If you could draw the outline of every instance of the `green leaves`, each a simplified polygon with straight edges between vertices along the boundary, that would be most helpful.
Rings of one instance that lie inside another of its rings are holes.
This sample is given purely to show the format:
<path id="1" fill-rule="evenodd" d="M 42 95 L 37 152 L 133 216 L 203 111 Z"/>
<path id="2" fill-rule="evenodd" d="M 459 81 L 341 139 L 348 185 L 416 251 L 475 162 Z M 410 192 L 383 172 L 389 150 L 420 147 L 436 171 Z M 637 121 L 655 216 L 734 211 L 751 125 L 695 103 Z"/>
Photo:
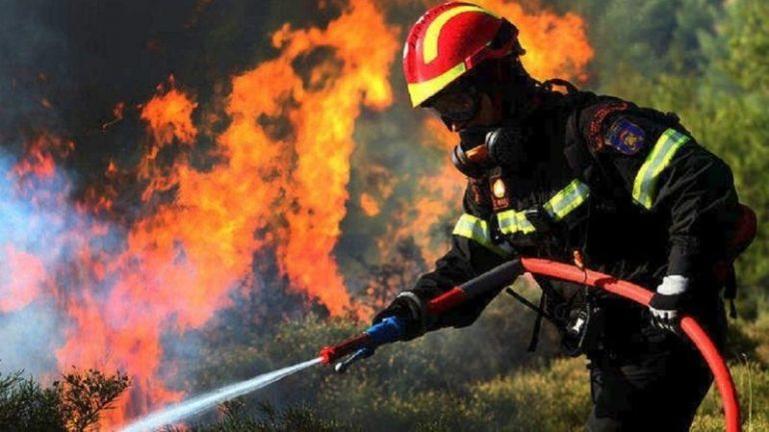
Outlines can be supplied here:
<path id="1" fill-rule="evenodd" d="M 85 431 L 95 429 L 101 413 L 110 408 L 115 399 L 127 388 L 130 382 L 126 375 L 119 372 L 110 376 L 96 370 L 79 371 L 73 368 L 72 372 L 64 375 L 49 388 L 43 388 L 33 379 L 24 377 L 21 372 L 4 376 L 0 373 L 0 430 L 23 431 L 44 431 L 48 432 L 65 431 Z"/>
<path id="2" fill-rule="evenodd" d="M 97 423 L 100 413 L 111 408 L 114 401 L 130 384 L 129 378 L 124 374 L 118 371 L 115 375 L 107 376 L 99 370 L 91 369 L 81 372 L 73 368 L 73 371 L 62 376 L 60 381 L 53 382 L 53 391 L 57 393 L 59 414 L 63 417 L 66 429 L 72 431 L 84 431 Z"/>

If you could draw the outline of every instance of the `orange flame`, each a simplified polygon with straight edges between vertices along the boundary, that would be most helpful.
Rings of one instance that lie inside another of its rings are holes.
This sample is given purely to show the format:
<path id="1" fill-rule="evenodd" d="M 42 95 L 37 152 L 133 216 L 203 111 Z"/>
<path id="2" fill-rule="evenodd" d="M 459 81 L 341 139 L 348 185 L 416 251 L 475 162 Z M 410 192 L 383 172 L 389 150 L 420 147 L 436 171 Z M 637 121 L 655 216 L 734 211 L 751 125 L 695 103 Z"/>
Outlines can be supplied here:
<path id="1" fill-rule="evenodd" d="M 381 110 L 393 101 L 387 74 L 398 46 L 394 30 L 387 26 L 382 15 L 368 0 L 353 0 L 347 10 L 324 29 L 295 30 L 286 24 L 273 37 L 273 45 L 280 50 L 279 56 L 233 78 L 226 113 L 230 119 L 229 127 L 217 138 L 216 152 L 222 162 L 203 172 L 190 165 L 184 151 L 176 152 L 169 168 L 157 156 L 169 146 L 192 148 L 199 132 L 192 119 L 197 104 L 172 82 L 169 89 L 162 88 L 142 109 L 141 118 L 146 121 L 151 138 L 138 170 L 139 177 L 148 180 L 143 196 L 145 202 L 161 191 L 175 190 L 173 202 L 160 203 L 156 212 L 137 222 L 128 233 L 126 249 L 117 259 L 84 253 L 84 267 L 104 266 L 104 274 L 118 277 L 103 303 L 89 293 L 67 302 L 73 321 L 66 344 L 56 353 L 60 365 L 92 364 L 125 370 L 135 381 L 130 397 L 124 399 L 105 424 L 119 424 L 128 416 L 147 411 L 150 407 L 177 400 L 182 394 L 166 389 L 157 375 L 162 357 L 161 332 L 165 327 L 179 331 L 202 326 L 220 309 L 229 305 L 229 292 L 252 272 L 253 252 L 268 246 L 276 251 L 279 267 L 295 288 L 319 300 L 335 315 L 354 307 L 332 252 L 341 233 L 339 226 L 346 213 L 354 126 L 362 106 Z M 331 48 L 331 55 L 306 70 L 296 70 L 292 64 L 317 50 Z M 377 51 L 370 50 L 371 34 L 378 34 Z M 282 135 L 277 125 L 290 126 L 291 134 Z"/>
<path id="2" fill-rule="evenodd" d="M 191 116 L 197 104 L 193 103 L 180 91 L 173 88 L 166 93 L 156 96 L 145 105 L 141 113 L 141 118 L 148 123 L 153 134 L 155 143 L 162 145 L 172 143 L 174 138 L 185 144 L 191 144 L 197 136 L 197 129 L 193 124 Z M 119 104 L 115 109 L 116 115 L 122 116 L 122 108 Z"/>
<path id="3" fill-rule="evenodd" d="M 350 175 L 350 156 L 354 147 L 352 136 L 355 120 L 360 113 L 361 103 L 372 108 L 383 108 L 391 103 L 392 97 L 388 79 L 388 71 L 398 44 L 394 31 L 387 26 L 381 13 L 368 1 L 352 1 L 350 11 L 328 25 L 327 30 L 291 31 L 287 25 L 272 38 L 275 45 L 285 50 L 280 62 L 290 62 L 314 47 L 327 45 L 334 47 L 336 57 L 344 61 L 341 66 L 326 64 L 313 70 L 310 76 L 310 87 L 321 87 L 314 91 L 296 86 L 298 77 L 294 74 L 292 95 L 301 105 L 301 109 L 283 113 L 294 127 L 296 138 L 294 146 L 297 156 L 296 168 L 288 181 L 292 184 L 287 193 L 286 219 L 288 223 L 287 239 L 278 246 L 281 267 L 293 283 L 319 299 L 336 315 L 350 306 L 350 299 L 333 255 L 333 249 L 341 232 L 339 225 L 346 214 L 345 204 L 348 198 L 347 186 Z M 330 67 L 339 67 L 337 78 L 322 83 Z M 371 35 L 377 35 L 377 50 L 370 50 Z"/>
<path id="4" fill-rule="evenodd" d="M 13 175 L 19 179 L 30 177 L 37 179 L 50 179 L 54 176 L 56 169 L 56 162 L 53 155 L 64 157 L 74 148 L 74 143 L 70 141 L 65 141 L 55 137 L 43 134 L 37 137 L 27 143 L 25 155 L 13 168 Z"/>
<path id="5" fill-rule="evenodd" d="M 522 59 L 523 64 L 531 75 L 539 79 L 546 79 L 556 77 L 581 81 L 587 80 L 586 66 L 593 57 L 594 53 L 586 35 L 586 24 L 578 14 L 568 13 L 560 16 L 553 12 L 542 9 L 537 11 L 527 11 L 521 4 L 504 0 L 477 0 L 476 3 L 506 18 L 519 28 L 519 40 L 526 52 Z"/>

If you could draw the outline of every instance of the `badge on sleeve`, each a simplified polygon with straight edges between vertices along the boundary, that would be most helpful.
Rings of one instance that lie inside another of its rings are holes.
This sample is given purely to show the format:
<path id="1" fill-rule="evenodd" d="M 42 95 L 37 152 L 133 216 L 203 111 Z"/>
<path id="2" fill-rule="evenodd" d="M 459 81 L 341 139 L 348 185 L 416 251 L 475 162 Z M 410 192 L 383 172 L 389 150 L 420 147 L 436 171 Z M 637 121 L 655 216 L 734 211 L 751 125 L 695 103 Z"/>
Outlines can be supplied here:
<path id="1" fill-rule="evenodd" d="M 613 123 L 607 131 L 605 137 L 605 144 L 623 154 L 628 155 L 633 155 L 643 148 L 644 144 L 645 133 L 639 126 L 624 118 L 620 118 L 613 122 Z"/>

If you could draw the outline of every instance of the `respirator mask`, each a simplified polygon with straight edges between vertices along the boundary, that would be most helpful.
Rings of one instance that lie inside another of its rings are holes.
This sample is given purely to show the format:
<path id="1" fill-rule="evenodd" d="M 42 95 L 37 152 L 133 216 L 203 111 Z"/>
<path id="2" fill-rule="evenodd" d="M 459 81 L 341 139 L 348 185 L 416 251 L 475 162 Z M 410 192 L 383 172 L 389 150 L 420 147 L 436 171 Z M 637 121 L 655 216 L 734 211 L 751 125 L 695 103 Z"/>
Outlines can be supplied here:
<path id="1" fill-rule="evenodd" d="M 451 159 L 456 168 L 465 175 L 472 178 L 482 178 L 489 169 L 499 166 L 511 173 L 516 173 L 528 163 L 524 146 L 526 141 L 522 127 L 510 125 L 478 126 L 462 127 L 476 117 L 481 107 L 481 101 L 483 94 L 475 85 L 460 81 L 425 105 L 441 118 L 449 129 L 460 127 L 460 143 L 453 149 Z"/>
<path id="2" fill-rule="evenodd" d="M 526 136 L 521 128 L 513 126 L 494 127 L 470 127 L 460 132 L 460 143 L 454 147 L 451 157 L 454 166 L 465 175 L 472 178 L 479 178 L 484 176 L 490 168 L 500 167 L 509 173 L 514 174 L 520 173 L 527 165 L 529 161 L 526 149 Z"/>

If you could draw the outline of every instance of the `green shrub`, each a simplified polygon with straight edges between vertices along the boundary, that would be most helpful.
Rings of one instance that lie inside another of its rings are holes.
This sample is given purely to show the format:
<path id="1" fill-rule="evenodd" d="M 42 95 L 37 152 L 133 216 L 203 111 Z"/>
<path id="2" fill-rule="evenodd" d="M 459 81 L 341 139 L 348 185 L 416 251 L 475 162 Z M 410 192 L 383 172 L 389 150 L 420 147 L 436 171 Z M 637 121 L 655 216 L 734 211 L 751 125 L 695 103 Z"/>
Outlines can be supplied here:
<path id="1" fill-rule="evenodd" d="M 521 431 L 541 430 L 546 431 L 566 431 L 583 429 L 590 407 L 590 400 L 587 370 L 584 359 L 557 359 L 549 365 L 539 368 L 520 372 L 511 376 L 500 378 L 476 385 L 473 390 L 474 403 L 477 409 L 484 412 L 484 418 L 491 420 L 492 430 Z"/>
<path id="2" fill-rule="evenodd" d="M 48 388 L 44 388 L 34 380 L 23 376 L 21 372 L 4 376 L 0 373 L 0 431 L 43 431 L 47 432 L 66 431 L 83 431 L 93 429 L 98 423 L 99 417 L 102 412 L 111 408 L 113 402 L 129 386 L 129 379 L 123 374 L 119 372 L 114 375 L 109 376 L 92 369 L 81 371 L 73 369 L 70 373 L 64 374 Z"/>

